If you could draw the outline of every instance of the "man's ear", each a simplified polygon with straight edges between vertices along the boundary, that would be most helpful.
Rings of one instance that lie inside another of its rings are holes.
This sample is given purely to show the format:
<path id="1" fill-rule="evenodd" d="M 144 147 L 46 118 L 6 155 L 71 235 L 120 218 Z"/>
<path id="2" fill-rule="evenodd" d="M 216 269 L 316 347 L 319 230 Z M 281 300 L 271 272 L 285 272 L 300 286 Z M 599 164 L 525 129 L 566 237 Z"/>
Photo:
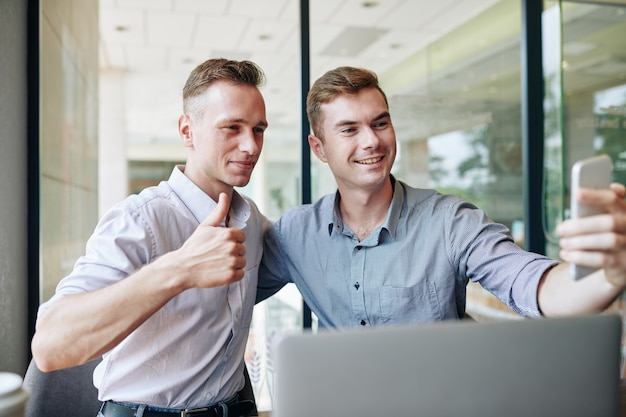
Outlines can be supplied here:
<path id="1" fill-rule="evenodd" d="M 192 147 L 193 145 L 192 133 L 191 124 L 191 120 L 189 116 L 184 114 L 179 117 L 178 123 L 178 127 L 179 135 L 184 146 L 187 147 Z"/>
<path id="2" fill-rule="evenodd" d="M 314 153 L 321 161 L 326 163 L 327 161 L 326 154 L 325 156 L 323 141 L 319 138 L 315 136 L 310 134 L 309 136 L 308 134 L 308 141 L 311 149 Z"/>

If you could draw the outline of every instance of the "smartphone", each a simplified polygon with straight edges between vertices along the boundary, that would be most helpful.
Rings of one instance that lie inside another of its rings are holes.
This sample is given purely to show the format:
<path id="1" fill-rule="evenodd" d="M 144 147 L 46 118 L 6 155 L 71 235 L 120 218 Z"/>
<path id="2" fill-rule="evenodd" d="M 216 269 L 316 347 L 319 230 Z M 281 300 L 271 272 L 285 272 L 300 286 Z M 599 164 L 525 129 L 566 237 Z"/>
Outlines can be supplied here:
<path id="1" fill-rule="evenodd" d="M 589 188 L 608 189 L 611 182 L 612 172 L 612 161 L 609 156 L 604 154 L 578 161 L 572 166 L 571 189 L 570 199 L 571 201 L 571 218 L 577 218 L 599 214 L 603 212 L 596 207 L 586 205 L 579 203 L 576 197 L 579 188 Z M 571 274 L 573 279 L 579 279 L 595 271 L 597 269 L 571 264 Z"/>

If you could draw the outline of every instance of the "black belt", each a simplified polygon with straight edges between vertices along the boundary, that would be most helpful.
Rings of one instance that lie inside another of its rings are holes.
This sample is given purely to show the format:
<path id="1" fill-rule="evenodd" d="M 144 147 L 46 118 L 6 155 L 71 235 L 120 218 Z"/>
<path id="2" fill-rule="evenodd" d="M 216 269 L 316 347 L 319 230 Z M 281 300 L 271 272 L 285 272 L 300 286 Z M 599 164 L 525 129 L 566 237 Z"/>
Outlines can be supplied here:
<path id="1" fill-rule="evenodd" d="M 245 416 L 254 409 L 254 403 L 249 400 L 230 403 L 220 403 L 210 406 L 191 409 L 164 411 L 155 411 L 148 409 L 143 412 L 143 417 L 171 417 L 175 416 L 188 417 L 238 417 Z M 103 404 L 101 411 L 104 417 L 135 417 L 139 405 L 126 405 L 108 401 Z"/>

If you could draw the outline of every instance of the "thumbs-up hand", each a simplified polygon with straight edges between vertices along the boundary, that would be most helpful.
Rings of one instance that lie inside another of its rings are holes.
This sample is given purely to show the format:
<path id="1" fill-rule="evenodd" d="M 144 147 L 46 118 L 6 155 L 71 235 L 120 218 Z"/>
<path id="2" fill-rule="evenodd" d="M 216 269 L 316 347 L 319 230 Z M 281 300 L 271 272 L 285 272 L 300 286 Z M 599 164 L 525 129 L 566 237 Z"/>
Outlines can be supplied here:
<path id="1" fill-rule="evenodd" d="M 244 242 L 246 236 L 242 230 L 220 226 L 227 216 L 230 206 L 230 199 L 226 194 L 221 193 L 216 207 L 198 227 L 194 232 L 177 252 L 176 257 L 179 267 L 181 276 L 187 284 L 186 288 L 206 288 L 230 284 L 243 278 L 246 263 Z"/>

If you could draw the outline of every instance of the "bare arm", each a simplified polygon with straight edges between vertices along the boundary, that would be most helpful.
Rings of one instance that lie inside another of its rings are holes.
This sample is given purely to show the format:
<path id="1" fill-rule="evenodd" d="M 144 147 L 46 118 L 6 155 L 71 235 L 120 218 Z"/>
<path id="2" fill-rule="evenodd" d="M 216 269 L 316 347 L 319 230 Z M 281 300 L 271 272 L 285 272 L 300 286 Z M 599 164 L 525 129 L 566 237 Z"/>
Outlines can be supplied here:
<path id="1" fill-rule="evenodd" d="M 549 271 L 540 281 L 538 298 L 540 309 L 545 316 L 559 316 L 577 314 L 587 314 L 601 312 L 610 306 L 613 301 L 621 294 L 623 287 L 613 285 L 606 279 L 602 270 L 593 273 L 581 280 L 573 280 L 570 275 L 569 263 L 562 263 Z"/>
<path id="2" fill-rule="evenodd" d="M 190 288 L 206 288 L 228 284 L 243 278 L 245 262 L 244 234 L 241 230 L 219 227 L 220 223 L 227 214 L 230 204 L 229 198 L 224 194 L 220 196 L 217 207 L 178 250 L 166 254 L 116 284 L 91 292 L 66 296 L 54 303 L 38 319 L 36 331 L 32 343 L 33 356 L 39 368 L 44 371 L 49 371 L 77 365 L 98 357 L 114 347 L 175 296 Z"/>
<path id="3" fill-rule="evenodd" d="M 601 312 L 607 308 L 622 292 L 626 287 L 626 203 L 624 199 L 626 188 L 620 184 L 612 184 L 610 190 L 601 190 L 583 189 L 576 197 L 582 202 L 603 207 L 607 214 L 578 219 L 567 220 L 557 227 L 557 232 L 560 236 L 561 258 L 565 261 L 602 269 L 580 280 L 575 281 L 570 277 L 568 264 L 562 264 L 552 269 L 543 277 L 539 287 L 538 299 L 541 310 L 545 316 Z"/>

